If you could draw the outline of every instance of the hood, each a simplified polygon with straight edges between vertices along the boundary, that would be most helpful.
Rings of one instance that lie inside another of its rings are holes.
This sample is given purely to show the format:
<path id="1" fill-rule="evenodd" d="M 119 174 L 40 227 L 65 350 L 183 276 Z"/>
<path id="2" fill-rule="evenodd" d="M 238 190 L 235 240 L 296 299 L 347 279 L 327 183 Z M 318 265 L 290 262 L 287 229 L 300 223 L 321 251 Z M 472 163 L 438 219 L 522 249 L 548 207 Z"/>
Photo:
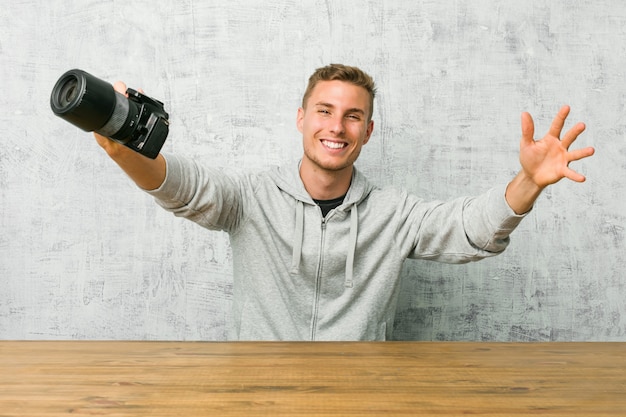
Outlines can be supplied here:
<path id="1" fill-rule="evenodd" d="M 317 205 L 305 189 L 299 173 L 300 161 L 291 164 L 273 168 L 270 174 L 277 186 L 284 192 L 290 195 L 297 201 L 295 209 L 295 228 L 293 238 L 293 245 L 291 273 L 298 274 L 302 255 L 302 245 L 304 237 L 304 204 Z M 369 196 L 374 187 L 360 171 L 354 167 L 351 184 L 342 204 L 335 210 L 350 211 L 350 243 L 346 255 L 345 286 L 349 288 L 353 286 L 354 262 L 358 233 L 358 204 Z"/>
<path id="2" fill-rule="evenodd" d="M 311 196 L 308 194 L 300 177 L 299 171 L 301 160 L 290 164 L 271 168 L 269 173 L 273 180 L 279 188 L 299 201 L 313 205 L 315 204 Z M 362 173 L 355 167 L 353 173 L 351 184 L 341 207 L 349 205 L 357 204 L 367 197 L 374 187 Z"/>

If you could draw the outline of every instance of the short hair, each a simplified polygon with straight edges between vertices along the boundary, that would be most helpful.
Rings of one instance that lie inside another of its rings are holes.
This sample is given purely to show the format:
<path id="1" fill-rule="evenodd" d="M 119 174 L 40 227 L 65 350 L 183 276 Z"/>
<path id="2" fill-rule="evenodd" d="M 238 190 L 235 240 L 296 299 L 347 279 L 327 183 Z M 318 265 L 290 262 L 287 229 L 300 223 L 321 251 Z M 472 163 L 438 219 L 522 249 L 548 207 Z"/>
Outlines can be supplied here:
<path id="1" fill-rule="evenodd" d="M 302 103 L 304 109 L 307 101 L 316 85 L 321 81 L 333 81 L 335 80 L 348 82 L 354 85 L 364 88 L 368 93 L 370 97 L 370 113 L 367 120 L 371 120 L 373 113 L 373 104 L 376 93 L 376 86 L 372 77 L 357 67 L 340 64 L 331 64 L 326 66 L 319 68 L 310 76 L 307 87 L 303 96 Z"/>

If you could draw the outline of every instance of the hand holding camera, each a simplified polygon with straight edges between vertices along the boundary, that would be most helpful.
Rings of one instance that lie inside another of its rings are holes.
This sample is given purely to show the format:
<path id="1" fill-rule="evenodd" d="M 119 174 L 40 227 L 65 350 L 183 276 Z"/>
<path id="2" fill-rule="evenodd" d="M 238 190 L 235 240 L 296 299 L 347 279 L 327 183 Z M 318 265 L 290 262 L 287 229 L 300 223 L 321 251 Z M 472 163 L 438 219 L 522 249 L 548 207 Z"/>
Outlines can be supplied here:
<path id="1" fill-rule="evenodd" d="M 121 83 L 116 84 L 118 91 L 111 85 L 79 69 L 68 71 L 60 77 L 53 88 L 50 100 L 51 108 L 56 115 L 86 131 L 93 131 L 102 136 L 124 145 L 152 159 L 157 157 L 165 141 L 169 131 L 169 115 L 164 109 L 162 102 L 151 98 L 138 91 L 126 87 Z M 105 143 L 96 136 L 100 144 L 104 147 Z"/>

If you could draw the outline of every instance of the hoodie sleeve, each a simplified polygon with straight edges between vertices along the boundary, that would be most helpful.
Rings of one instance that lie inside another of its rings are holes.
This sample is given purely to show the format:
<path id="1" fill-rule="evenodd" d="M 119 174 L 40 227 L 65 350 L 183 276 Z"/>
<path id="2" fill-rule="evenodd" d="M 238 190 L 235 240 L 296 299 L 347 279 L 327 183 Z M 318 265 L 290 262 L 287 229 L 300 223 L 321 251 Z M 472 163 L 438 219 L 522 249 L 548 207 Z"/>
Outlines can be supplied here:
<path id="1" fill-rule="evenodd" d="M 510 207 L 506 201 L 505 196 L 506 189 L 502 187 L 497 187 L 490 190 L 486 193 L 472 199 L 468 199 L 463 209 L 463 223 L 466 234 L 472 245 L 482 250 L 497 253 L 504 251 L 508 245 L 510 240 L 509 236 L 515 229 L 528 212 L 522 215 L 517 215 Z"/>
<path id="2" fill-rule="evenodd" d="M 417 204 L 411 208 L 413 219 L 409 223 L 409 230 L 399 234 L 413 243 L 408 257 L 434 260 L 449 263 L 463 263 L 478 260 L 498 254 L 505 250 L 510 242 L 509 236 L 525 216 L 515 214 L 505 201 L 505 187 L 496 187 L 477 197 L 465 197 L 446 202 L 427 203 L 425 209 L 415 209 L 421 205 Z"/>
<path id="3" fill-rule="evenodd" d="M 235 178 L 225 174 L 218 170 L 199 166 L 195 161 L 178 156 L 168 154 L 164 155 L 167 165 L 166 178 L 159 188 L 146 192 L 154 197 L 156 201 L 160 206 L 176 215 L 193 221 L 206 228 L 213 230 L 230 230 L 237 226 L 241 211 L 241 203 L 240 190 Z"/>

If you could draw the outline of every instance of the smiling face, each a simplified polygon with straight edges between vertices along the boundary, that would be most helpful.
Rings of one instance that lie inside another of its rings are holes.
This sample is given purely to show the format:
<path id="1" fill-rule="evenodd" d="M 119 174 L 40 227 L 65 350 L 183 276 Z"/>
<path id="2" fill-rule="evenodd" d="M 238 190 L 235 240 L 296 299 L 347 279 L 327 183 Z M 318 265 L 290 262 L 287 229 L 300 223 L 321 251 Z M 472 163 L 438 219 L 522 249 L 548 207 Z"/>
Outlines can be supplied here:
<path id="1" fill-rule="evenodd" d="M 303 137 L 304 155 L 301 166 L 301 170 L 323 171 L 327 173 L 351 175 L 353 165 L 360 153 L 362 146 L 368 142 L 373 129 L 373 123 L 370 119 L 370 96 L 366 89 L 345 81 L 332 80 L 334 81 L 321 81 L 315 86 L 303 107 L 298 110 L 297 126 Z"/>

